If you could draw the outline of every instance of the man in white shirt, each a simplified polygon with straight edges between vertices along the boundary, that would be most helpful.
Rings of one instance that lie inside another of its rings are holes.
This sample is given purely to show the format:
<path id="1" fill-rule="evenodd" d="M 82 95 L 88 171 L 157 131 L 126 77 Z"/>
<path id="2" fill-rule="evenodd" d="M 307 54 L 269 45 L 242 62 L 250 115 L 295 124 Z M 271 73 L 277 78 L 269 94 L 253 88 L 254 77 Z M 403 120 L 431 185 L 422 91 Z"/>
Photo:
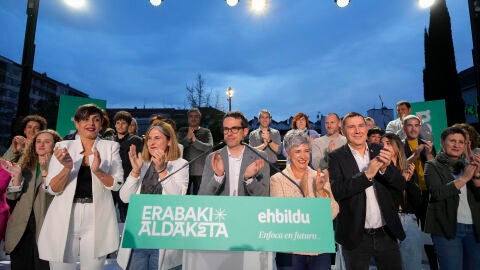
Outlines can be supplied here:
<path id="1" fill-rule="evenodd" d="M 401 139 L 405 141 L 406 135 L 403 129 L 403 118 L 406 116 L 411 114 L 412 110 L 411 105 L 408 101 L 403 100 L 396 103 L 396 107 L 397 113 L 398 118 L 389 122 L 386 128 L 386 133 L 392 133 L 398 135 Z M 428 124 L 424 124 L 422 120 L 421 126 L 420 135 L 422 139 L 429 141 L 433 141 L 433 136 L 432 131 Z"/>
<path id="2" fill-rule="evenodd" d="M 231 111 L 225 115 L 223 123 L 223 130 L 226 146 L 214 152 L 207 156 L 200 186 L 199 195 L 215 195 L 238 196 L 269 196 L 269 166 L 256 154 L 260 154 L 266 158 L 266 154 L 262 151 L 247 147 L 241 143 L 248 134 L 248 122 L 244 115 L 238 111 Z M 257 151 L 257 153 L 252 152 Z"/>
<path id="3" fill-rule="evenodd" d="M 329 113 L 325 119 L 325 126 L 327 134 L 321 137 L 314 140 L 312 146 L 312 165 L 314 169 L 323 169 L 328 168 L 327 154 L 340 147 L 346 144 L 347 140 L 344 136 L 340 134 L 341 125 L 341 121 L 339 117 L 336 113 Z"/>
<path id="4" fill-rule="evenodd" d="M 329 154 L 329 172 L 333 195 L 338 202 L 341 210 L 336 219 L 335 239 L 342 247 L 345 264 L 347 269 L 367 269 L 372 256 L 376 260 L 377 269 L 402 270 L 400 253 L 397 240 L 403 240 L 405 236 L 391 193 L 402 191 L 405 187 L 405 181 L 400 172 L 391 161 L 391 152 L 389 147 L 383 148 L 379 145 L 366 143 L 367 129 L 365 121 L 361 114 L 351 112 L 344 116 L 342 128 L 347 140 L 347 144 Z"/>

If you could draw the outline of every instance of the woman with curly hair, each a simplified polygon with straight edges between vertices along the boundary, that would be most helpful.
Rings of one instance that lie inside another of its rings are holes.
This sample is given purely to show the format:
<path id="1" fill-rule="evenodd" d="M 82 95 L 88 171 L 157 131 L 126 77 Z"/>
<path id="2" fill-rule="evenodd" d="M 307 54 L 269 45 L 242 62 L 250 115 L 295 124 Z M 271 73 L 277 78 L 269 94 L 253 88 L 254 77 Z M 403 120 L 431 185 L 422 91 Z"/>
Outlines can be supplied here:
<path id="1" fill-rule="evenodd" d="M 5 251 L 10 254 L 12 269 L 49 269 L 48 262 L 40 259 L 38 255 L 37 240 L 47 210 L 54 196 L 47 193 L 45 189 L 45 178 L 48 172 L 48 166 L 56 142 L 62 141 L 60 136 L 55 130 L 44 130 L 35 134 L 31 142 L 27 147 L 19 162 L 21 171 L 16 172 L 12 172 L 13 177 L 7 193 L 8 198 L 17 202 L 7 225 L 5 241 Z"/>
<path id="2" fill-rule="evenodd" d="M 6 160 L 17 162 L 20 158 L 23 151 L 27 146 L 28 143 L 32 141 L 33 136 L 39 131 L 47 128 L 47 121 L 44 117 L 37 115 L 29 115 L 22 119 L 22 127 L 24 136 L 20 135 L 15 136 L 12 140 L 11 146 L 7 150 L 2 157 Z"/>

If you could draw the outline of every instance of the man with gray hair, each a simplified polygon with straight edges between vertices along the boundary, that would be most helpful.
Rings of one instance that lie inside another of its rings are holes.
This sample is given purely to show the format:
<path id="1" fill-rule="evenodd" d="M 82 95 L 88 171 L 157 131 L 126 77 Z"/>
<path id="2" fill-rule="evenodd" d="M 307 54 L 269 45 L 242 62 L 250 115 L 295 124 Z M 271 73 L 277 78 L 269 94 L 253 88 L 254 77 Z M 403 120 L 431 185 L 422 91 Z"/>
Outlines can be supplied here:
<path id="1" fill-rule="evenodd" d="M 249 144 L 255 148 L 263 151 L 267 154 L 267 158 L 270 163 L 277 163 L 277 156 L 281 151 L 281 137 L 279 131 L 270 127 L 270 124 L 272 119 L 269 111 L 263 108 L 259 113 L 258 117 L 260 125 L 258 129 L 252 131 L 249 135 Z M 274 168 L 270 168 L 270 176 L 277 172 Z"/>
<path id="2" fill-rule="evenodd" d="M 177 135 L 179 143 L 183 145 L 183 156 L 188 162 L 200 155 L 205 155 L 212 151 L 213 147 L 213 140 L 212 135 L 209 129 L 200 126 L 201 114 L 200 110 L 197 108 L 192 108 L 187 113 L 189 126 L 180 128 Z M 202 177 L 203 170 L 205 163 L 205 158 L 199 158 L 189 165 L 189 184 L 187 194 L 197 195 L 199 189 Z"/>

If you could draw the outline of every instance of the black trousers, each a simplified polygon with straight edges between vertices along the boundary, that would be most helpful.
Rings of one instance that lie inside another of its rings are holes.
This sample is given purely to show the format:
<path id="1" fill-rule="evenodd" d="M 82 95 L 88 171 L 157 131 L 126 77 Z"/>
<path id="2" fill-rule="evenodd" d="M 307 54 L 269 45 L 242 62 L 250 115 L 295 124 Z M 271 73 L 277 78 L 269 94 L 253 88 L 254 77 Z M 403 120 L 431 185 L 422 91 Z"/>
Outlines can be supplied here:
<path id="1" fill-rule="evenodd" d="M 390 236 L 386 231 L 380 231 L 382 232 L 370 233 L 364 232 L 360 245 L 353 250 L 349 250 L 342 247 L 346 268 L 348 270 L 368 270 L 370 261 L 373 256 L 375 260 L 378 270 L 402 270 L 402 267 L 400 251 L 396 240 Z"/>
<path id="2" fill-rule="evenodd" d="M 49 270 L 49 262 L 39 258 L 38 249 L 35 237 L 36 226 L 35 223 L 35 218 L 32 212 L 28 221 L 27 227 L 22 237 L 17 245 L 10 255 L 11 263 L 11 270 Z"/>
<path id="3" fill-rule="evenodd" d="M 119 211 L 119 216 L 120 222 L 124 223 L 126 219 L 128 207 L 128 203 L 124 203 L 120 198 L 119 193 L 119 191 L 112 191 L 112 197 L 115 205 L 118 207 Z"/>
<path id="4" fill-rule="evenodd" d="M 189 175 L 189 183 L 187 191 L 187 195 L 197 195 L 199 190 L 202 178 L 201 174 L 200 176 Z"/>

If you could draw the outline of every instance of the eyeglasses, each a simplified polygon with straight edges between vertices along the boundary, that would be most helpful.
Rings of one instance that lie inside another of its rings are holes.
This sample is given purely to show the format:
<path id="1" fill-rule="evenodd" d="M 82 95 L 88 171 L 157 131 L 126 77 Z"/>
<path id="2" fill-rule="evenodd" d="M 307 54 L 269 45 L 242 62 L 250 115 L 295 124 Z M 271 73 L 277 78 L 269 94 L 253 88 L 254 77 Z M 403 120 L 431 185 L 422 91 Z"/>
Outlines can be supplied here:
<path id="1" fill-rule="evenodd" d="M 223 133 L 227 135 L 230 130 L 232 134 L 236 134 L 241 130 L 244 128 L 240 126 L 235 126 L 237 127 L 230 127 L 232 128 L 224 127 L 223 128 Z"/>

